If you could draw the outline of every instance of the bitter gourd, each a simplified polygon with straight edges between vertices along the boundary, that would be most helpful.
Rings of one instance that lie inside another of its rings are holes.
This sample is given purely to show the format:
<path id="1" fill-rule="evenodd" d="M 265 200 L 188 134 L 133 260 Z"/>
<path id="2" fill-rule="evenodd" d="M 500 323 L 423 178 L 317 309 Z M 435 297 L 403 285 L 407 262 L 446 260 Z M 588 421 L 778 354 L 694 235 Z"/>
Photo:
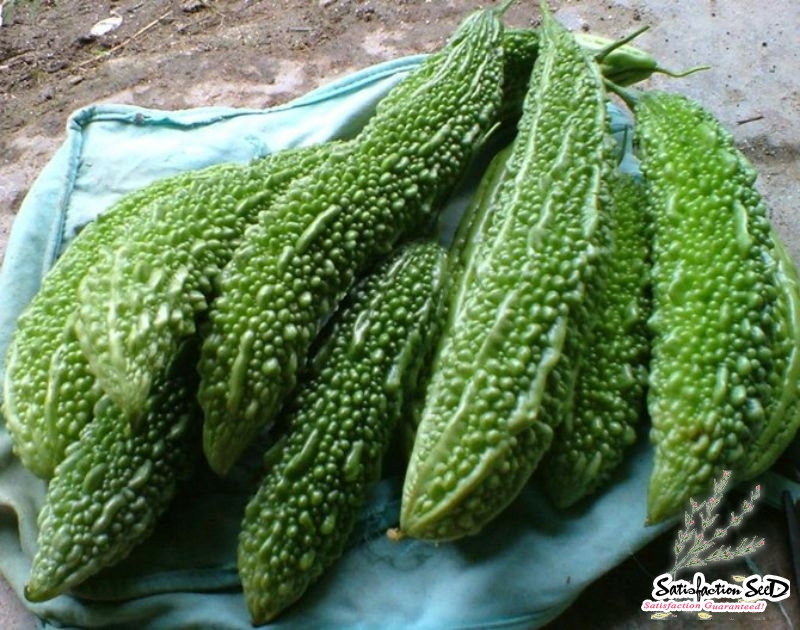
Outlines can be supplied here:
<path id="1" fill-rule="evenodd" d="M 521 114 L 522 104 L 528 89 L 529 79 L 539 51 L 539 34 L 536 29 L 520 28 L 505 28 L 503 35 L 503 96 L 498 117 L 499 121 L 516 124 Z"/>
<path id="2" fill-rule="evenodd" d="M 212 328 L 206 340 L 200 361 L 201 381 L 199 396 L 205 413 L 204 446 L 211 468 L 224 475 L 263 426 L 274 416 L 288 391 L 294 386 L 297 372 L 324 317 L 334 307 L 354 281 L 379 256 L 388 252 L 402 239 L 430 227 L 439 208 L 465 170 L 482 136 L 495 124 L 502 96 L 503 68 L 502 27 L 496 10 L 481 10 L 470 15 L 442 49 L 430 56 L 379 103 L 376 112 L 353 141 L 353 151 L 331 159 L 294 185 L 277 201 L 278 216 L 255 225 L 220 277 L 221 292 L 210 311 Z"/>
<path id="3" fill-rule="evenodd" d="M 636 432 L 643 418 L 649 344 L 646 322 L 650 312 L 649 285 L 649 247 L 650 233 L 643 185 L 632 176 L 617 172 L 608 180 L 612 198 L 602 214 L 605 242 L 594 273 L 587 283 L 586 295 L 578 314 L 571 322 L 565 354 L 572 354 L 571 368 L 575 370 L 573 388 L 555 413 L 562 413 L 551 447 L 539 467 L 542 486 L 550 499 L 559 507 L 567 507 L 606 484 L 636 438 Z"/>
<path id="4" fill-rule="evenodd" d="M 781 338 L 786 354 L 786 365 L 784 377 L 773 381 L 773 391 L 774 399 L 767 424 L 755 436 L 743 469 L 736 472 L 741 479 L 748 479 L 757 476 L 772 466 L 792 441 L 800 426 L 800 330 L 800 280 L 796 263 L 773 228 L 772 238 L 773 254 L 777 264 L 775 282 L 779 291 L 777 306 L 778 314 L 774 333 Z"/>
<path id="5" fill-rule="evenodd" d="M 139 430 L 133 434 L 124 414 L 105 396 L 97 403 L 93 418 L 82 430 L 78 439 L 67 447 L 65 457 L 57 466 L 48 486 L 43 507 L 39 514 L 38 545 L 25 589 L 26 599 L 37 602 L 50 599 L 76 586 L 101 570 L 122 560 L 152 532 L 158 519 L 169 504 L 181 479 L 188 478 L 194 464 L 201 456 L 200 438 L 201 418 L 195 395 L 197 378 L 195 369 L 198 341 L 190 340 L 185 343 L 166 373 L 156 381 L 146 403 Z"/>
<path id="6" fill-rule="evenodd" d="M 462 215 L 450 246 L 450 276 L 454 291 L 460 291 L 470 283 L 471 275 L 479 260 L 475 253 L 479 242 L 487 238 L 490 222 L 498 213 L 497 196 L 504 179 L 503 169 L 512 148 L 507 144 L 499 149 L 483 172 L 477 188 Z M 506 29 L 503 37 L 504 59 L 504 73 L 503 104 L 499 117 L 500 121 L 516 125 L 521 114 L 522 104 L 530 86 L 530 77 L 539 49 L 539 35 L 537 29 Z M 639 82 L 662 70 L 655 59 L 651 55 L 628 44 L 624 44 L 599 36 L 582 33 L 576 33 L 579 42 L 591 55 L 603 57 L 600 68 L 605 78 L 613 83 L 624 86 Z M 407 459 L 412 449 L 421 410 L 416 408 L 404 415 L 398 449 Z M 457 295 L 450 300 L 456 307 L 464 302 Z M 501 131 L 497 136 L 501 141 L 505 136 Z"/>
<path id="7" fill-rule="evenodd" d="M 106 394 L 135 418 L 148 394 L 152 379 L 172 357 L 180 341 L 194 332 L 196 316 L 207 308 L 217 274 L 230 257 L 248 225 L 292 180 L 314 168 L 326 156 L 343 145 L 332 142 L 311 147 L 284 150 L 231 171 L 189 178 L 190 185 L 176 190 L 168 197 L 161 195 L 146 199 L 133 220 L 125 226 L 125 238 L 115 240 L 111 246 L 96 242 L 101 253 L 92 271 L 82 283 L 76 325 L 79 340 L 92 370 Z"/>
<path id="8" fill-rule="evenodd" d="M 414 243 L 399 251 L 355 287 L 334 319 L 333 327 L 311 361 L 312 369 L 288 405 L 285 434 L 269 454 L 269 468 L 245 511 L 239 540 L 238 563 L 248 608 L 256 625 L 269 621 L 303 595 L 307 588 L 341 555 L 371 483 L 380 478 L 381 462 L 393 431 L 410 399 L 420 395 L 415 377 L 433 351 L 445 308 L 446 251 L 435 242 Z"/>
<path id="9" fill-rule="evenodd" d="M 163 228 L 163 222 L 172 220 L 172 211 L 189 221 L 192 211 L 201 217 L 207 213 L 202 201 L 217 198 L 220 212 L 228 211 L 239 224 L 255 214 L 289 178 L 305 171 L 336 143 L 320 146 L 282 151 L 247 164 L 223 164 L 165 178 L 125 196 L 81 231 L 68 245 L 45 276 L 38 292 L 19 318 L 6 358 L 3 387 L 3 411 L 16 453 L 26 467 L 42 478 L 50 478 L 68 443 L 73 442 L 92 416 L 92 409 L 103 393 L 74 330 L 78 305 L 85 293 L 81 288 L 82 281 L 111 288 L 112 279 L 98 277 L 104 273 L 118 278 L 122 271 L 108 269 L 109 260 L 105 252 L 129 247 L 131 242 L 145 238 L 145 230 L 138 239 L 135 235 L 138 229 L 155 230 L 155 222 L 162 221 L 158 243 L 173 237 L 171 231 Z M 196 293 L 174 297 L 201 307 L 205 297 Z M 95 304 L 100 310 L 95 316 L 104 318 L 113 307 L 113 300 L 105 305 Z M 153 276 L 162 284 L 169 284 L 168 277 L 153 267 Z M 187 245 L 168 252 L 176 262 Z M 220 244 L 210 241 L 202 248 L 220 250 Z M 154 293 L 138 306 L 153 305 Z M 147 318 L 139 316 L 133 325 L 142 325 Z M 157 370 L 141 377 L 147 382 Z M 89 300 L 101 299 L 98 293 Z"/>
<path id="10" fill-rule="evenodd" d="M 766 206 L 755 186 L 756 172 L 736 146 L 731 135 L 710 112 L 695 101 L 679 94 L 652 91 L 641 94 L 635 104 L 636 131 L 654 216 L 653 314 L 651 321 L 653 340 L 648 408 L 652 422 L 651 439 L 655 447 L 655 459 L 648 492 L 648 522 L 658 522 L 683 509 L 691 496 L 709 492 L 713 476 L 725 468 L 740 476 L 756 474 L 775 459 L 797 429 L 800 418 L 796 398 L 800 372 L 797 286 L 791 262 L 785 257 L 770 224 Z"/>
<path id="11" fill-rule="evenodd" d="M 16 454 L 27 468 L 42 478 L 50 478 L 68 443 L 75 440 L 92 415 L 92 409 L 102 394 L 80 348 L 73 327 L 80 281 L 96 269 L 100 256 L 98 245 L 118 242 L 127 235 L 126 227 L 151 198 L 169 199 L 181 189 L 192 186 L 197 177 L 225 177 L 241 171 L 241 166 L 220 165 L 207 168 L 199 173 L 177 175 L 157 181 L 144 189 L 125 196 L 113 208 L 85 226 L 68 244 L 44 278 L 36 295 L 19 317 L 6 357 L 3 379 L 3 412 Z"/>
<path id="12" fill-rule="evenodd" d="M 568 31 L 543 7 L 540 49 L 518 133 L 507 163 L 507 180 L 500 194 L 502 221 L 492 220 L 491 236 L 472 252 L 480 258 L 470 288 L 462 293 L 462 304 L 449 308 L 459 319 L 449 317 L 434 367 L 403 490 L 400 530 L 408 536 L 446 541 L 477 532 L 518 494 L 552 440 L 553 428 L 542 421 L 538 413 L 549 374 L 560 358 L 570 314 L 583 297 L 583 285 L 596 257 L 592 241 L 610 160 L 604 90 L 599 70 Z"/>

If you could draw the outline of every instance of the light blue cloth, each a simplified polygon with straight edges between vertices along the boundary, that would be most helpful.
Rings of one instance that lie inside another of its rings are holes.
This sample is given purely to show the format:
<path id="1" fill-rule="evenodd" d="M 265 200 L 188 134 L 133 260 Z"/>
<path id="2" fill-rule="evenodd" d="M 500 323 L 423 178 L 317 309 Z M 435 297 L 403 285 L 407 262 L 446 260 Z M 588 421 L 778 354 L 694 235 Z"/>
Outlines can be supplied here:
<path id="1" fill-rule="evenodd" d="M 507 512 L 480 535 L 461 542 L 436 546 L 416 541 L 390 542 L 383 532 L 397 522 L 400 480 L 388 478 L 375 487 L 345 557 L 273 626 L 278 628 L 442 630 L 460 628 L 534 628 L 547 623 L 568 607 L 586 586 L 643 546 L 668 527 L 644 528 L 646 487 L 652 453 L 643 439 L 607 491 L 565 513 L 554 510 L 535 487 L 528 487 Z M 422 58 L 409 57 L 363 70 L 281 107 L 264 111 L 217 108 L 167 112 L 112 105 L 89 106 L 70 116 L 66 140 L 35 182 L 15 222 L 0 277 L 0 351 L 4 356 L 17 316 L 38 288 L 41 278 L 76 230 L 124 194 L 160 177 L 221 162 L 244 161 L 287 147 L 304 145 L 354 134 L 373 110 L 375 103 Z M 180 494 L 155 533 L 129 559 L 76 590 L 82 597 L 64 596 L 31 607 L 47 627 L 165 629 L 199 628 L 232 630 L 251 628 L 235 569 L 236 539 L 247 487 L 243 476 L 222 480 L 211 478 L 195 480 Z M 24 470 L 12 455 L 9 437 L 0 425 L 0 570 L 21 598 L 36 540 L 36 515 L 44 498 L 44 484 Z M 444 212 L 443 232 L 451 231 L 478 178 L 475 173 Z M 630 130 L 627 119 L 615 108 L 615 123 L 619 131 Z"/>

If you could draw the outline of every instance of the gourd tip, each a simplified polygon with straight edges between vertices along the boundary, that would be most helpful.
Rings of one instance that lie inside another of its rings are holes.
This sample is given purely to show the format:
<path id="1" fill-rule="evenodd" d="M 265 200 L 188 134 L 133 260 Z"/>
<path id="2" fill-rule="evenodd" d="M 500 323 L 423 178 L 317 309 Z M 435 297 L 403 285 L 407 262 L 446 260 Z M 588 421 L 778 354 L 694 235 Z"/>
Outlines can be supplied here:
<path id="1" fill-rule="evenodd" d="M 500 4 L 495 10 L 497 14 L 502 16 L 506 11 L 516 0 L 506 0 Z"/>
<path id="2" fill-rule="evenodd" d="M 388 539 L 393 542 L 398 542 L 402 540 L 407 537 L 405 533 L 398 527 L 394 527 L 388 529 L 386 533 Z"/>
<path id="3" fill-rule="evenodd" d="M 688 76 L 697 72 L 703 71 L 711 69 L 711 66 L 707 65 L 699 65 L 679 72 L 673 71 L 660 67 L 655 68 L 654 71 L 668 76 L 674 78 L 682 78 Z"/>

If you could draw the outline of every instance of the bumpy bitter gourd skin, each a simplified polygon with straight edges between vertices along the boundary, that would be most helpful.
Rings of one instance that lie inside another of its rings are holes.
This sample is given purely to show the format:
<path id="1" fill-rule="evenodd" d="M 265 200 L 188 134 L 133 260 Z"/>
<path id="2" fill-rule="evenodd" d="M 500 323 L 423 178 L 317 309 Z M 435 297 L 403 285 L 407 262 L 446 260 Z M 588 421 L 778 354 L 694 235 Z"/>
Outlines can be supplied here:
<path id="1" fill-rule="evenodd" d="M 587 283 L 586 296 L 568 334 L 575 338 L 567 344 L 574 355 L 571 366 L 575 371 L 573 388 L 557 412 L 562 414 L 551 447 L 539 467 L 542 485 L 549 498 L 560 508 L 569 507 L 606 484 L 636 438 L 636 431 L 643 418 L 649 349 L 649 337 L 646 326 L 650 311 L 649 282 L 650 265 L 649 252 L 650 232 L 644 186 L 630 175 L 615 173 L 609 180 L 612 201 L 603 210 L 607 239 L 593 275 Z"/>
<path id="2" fill-rule="evenodd" d="M 101 570 L 122 560 L 152 532 L 158 519 L 168 506 L 181 479 L 186 479 L 201 453 L 200 442 L 201 415 L 195 398 L 197 378 L 194 368 L 199 341 L 188 341 L 165 376 L 157 380 L 147 401 L 139 429 L 133 434 L 124 414 L 105 396 L 98 402 L 93 419 L 67 448 L 65 457 L 58 465 L 48 486 L 44 505 L 39 515 L 38 546 L 25 589 L 25 597 L 31 601 L 45 601 L 73 588 Z"/>
<path id="3" fill-rule="evenodd" d="M 114 207 L 88 224 L 69 243 L 45 276 L 37 293 L 18 319 L 15 332 L 6 355 L 3 383 L 3 413 L 13 441 L 14 452 L 28 469 L 43 478 L 51 477 L 68 444 L 77 439 L 81 429 L 92 419 L 92 410 L 102 393 L 80 347 L 73 327 L 81 280 L 97 270 L 101 254 L 99 244 L 111 245 L 123 241 L 127 235 L 126 227 L 152 198 L 169 199 L 183 189 L 190 188 L 198 177 L 226 177 L 242 171 L 242 166 L 220 164 L 196 173 L 185 173 L 159 180 L 142 190 L 130 193 L 116 203 Z"/>
<path id="4" fill-rule="evenodd" d="M 255 225 L 220 277 L 221 293 L 210 311 L 212 328 L 206 340 L 200 362 L 201 382 L 199 397 L 205 413 L 204 446 L 210 466 L 220 474 L 227 473 L 259 430 L 272 418 L 295 383 L 296 374 L 325 315 L 334 307 L 357 277 L 377 258 L 392 249 L 399 241 L 430 227 L 440 206 L 467 167 L 480 138 L 493 126 L 501 102 L 503 73 L 502 26 L 494 10 L 472 13 L 440 51 L 430 56 L 380 102 L 374 115 L 352 143 L 350 152 L 332 158 L 290 188 L 278 203 L 279 217 Z"/>
<path id="5" fill-rule="evenodd" d="M 604 92 L 599 71 L 573 38 L 545 9 L 541 33 L 541 47 L 514 147 L 506 165 L 508 176 L 499 202 L 503 207 L 490 224 L 491 238 L 474 247 L 472 255 L 478 257 L 470 287 L 459 294 L 460 304 L 450 304 L 450 313 L 429 386 L 403 490 L 400 531 L 410 536 L 431 540 L 449 540 L 476 533 L 517 495 L 551 442 L 553 430 L 538 414 L 549 374 L 560 359 L 570 313 L 582 299 L 584 282 L 596 256 L 592 242 L 604 187 L 604 172 L 609 163 Z"/>
<path id="6" fill-rule="evenodd" d="M 351 292 L 337 316 L 329 336 L 313 358 L 311 374 L 302 382 L 287 411 L 286 431 L 278 444 L 277 455 L 270 452 L 270 466 L 245 511 L 239 542 L 239 570 L 250 614 L 256 624 L 266 623 L 303 595 L 306 590 L 342 553 L 370 484 L 378 479 L 383 456 L 408 399 L 417 396 L 416 376 L 433 351 L 445 308 L 446 251 L 436 243 L 424 242 L 407 246 L 384 263 Z"/>
<path id="7" fill-rule="evenodd" d="M 682 509 L 691 496 L 710 492 L 713 476 L 725 469 L 742 476 L 755 474 L 774 461 L 787 442 L 775 443 L 763 436 L 791 438 L 798 424 L 796 396 L 799 378 L 797 292 L 790 261 L 783 257 L 770 224 L 765 204 L 755 188 L 756 172 L 736 147 L 732 137 L 713 116 L 698 103 L 682 95 L 653 91 L 641 95 L 636 106 L 637 134 L 654 217 L 653 315 L 651 321 L 653 340 L 648 408 L 652 421 L 651 440 L 655 446 L 655 460 L 648 493 L 648 522 L 660 522 Z"/>
<path id="8" fill-rule="evenodd" d="M 774 334 L 781 339 L 786 355 L 783 377 L 773 381 L 773 400 L 767 424 L 759 431 L 750 447 L 744 468 L 736 472 L 741 479 L 748 479 L 757 476 L 773 465 L 794 438 L 800 427 L 800 279 L 797 266 L 777 233 L 773 230 L 772 237 L 774 254 L 777 264 L 775 283 L 779 290 Z"/>
<path id="9" fill-rule="evenodd" d="M 501 121 L 511 121 L 515 123 L 520 117 L 523 102 L 528 89 L 529 78 L 539 51 L 539 35 L 536 29 L 521 29 L 505 28 L 503 35 L 504 74 L 503 85 L 503 97 L 500 111 L 497 118 Z"/>
<path id="10" fill-rule="evenodd" d="M 248 225 L 296 178 L 312 169 L 339 144 L 333 142 L 309 147 L 284 150 L 236 168 L 187 178 L 190 185 L 173 190 L 169 196 L 157 195 L 145 199 L 135 218 L 125 225 L 124 238 L 116 238 L 110 245 L 95 243 L 101 253 L 80 288 L 80 303 L 76 325 L 81 346 L 104 392 L 134 418 L 146 399 L 153 379 L 174 355 L 180 341 L 194 333 L 197 315 L 206 309 L 213 292 L 215 277 L 230 258 Z"/>
<path id="11" fill-rule="evenodd" d="M 459 222 L 450 247 L 452 289 L 454 293 L 452 303 L 460 308 L 464 303 L 463 295 L 474 282 L 474 275 L 480 259 L 477 254 L 485 242 L 490 242 L 494 235 L 490 228 L 494 220 L 495 227 L 503 221 L 499 217 L 507 208 L 500 205 L 500 196 L 508 178 L 507 163 L 514 145 L 510 144 L 501 149 L 495 154 L 482 175 L 476 190 L 469 204 L 466 208 Z M 454 319 L 458 314 L 454 312 L 450 316 Z"/>

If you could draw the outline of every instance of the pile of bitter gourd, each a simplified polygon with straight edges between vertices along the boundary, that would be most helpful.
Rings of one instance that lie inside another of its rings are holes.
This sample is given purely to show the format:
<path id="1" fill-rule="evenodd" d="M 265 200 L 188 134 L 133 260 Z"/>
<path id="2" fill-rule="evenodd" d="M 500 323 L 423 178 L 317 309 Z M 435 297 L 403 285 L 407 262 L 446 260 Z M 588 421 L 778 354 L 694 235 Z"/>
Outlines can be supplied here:
<path id="1" fill-rule="evenodd" d="M 26 596 L 34 602 L 54 597 L 123 558 L 151 532 L 179 485 L 200 464 L 224 476 L 269 432 L 258 485 L 242 517 L 238 566 L 253 622 L 266 623 L 298 599 L 339 556 L 396 432 L 412 436 L 397 534 L 442 542 L 479 532 L 533 479 L 560 506 L 571 505 L 608 483 L 647 420 L 655 454 L 648 499 L 648 521 L 669 519 L 691 495 L 707 492 L 714 474 L 723 468 L 746 480 L 770 467 L 797 431 L 800 330 L 796 268 L 772 229 L 754 182 L 756 174 L 714 117 L 699 104 L 675 93 L 623 90 L 660 69 L 651 57 L 627 45 L 571 34 L 543 6 L 540 29 L 504 29 L 501 8 L 478 11 L 467 17 L 445 46 L 391 90 L 356 137 L 282 152 L 246 165 L 223 165 L 166 179 L 122 199 L 72 240 L 21 317 L 6 360 L 2 410 L 19 459 L 49 484 Z M 449 248 L 436 241 L 436 217 L 480 152 L 510 127 L 513 139 L 491 162 Z M 606 108 L 612 92 L 623 93 L 633 112 L 642 178 L 621 171 Z"/>

